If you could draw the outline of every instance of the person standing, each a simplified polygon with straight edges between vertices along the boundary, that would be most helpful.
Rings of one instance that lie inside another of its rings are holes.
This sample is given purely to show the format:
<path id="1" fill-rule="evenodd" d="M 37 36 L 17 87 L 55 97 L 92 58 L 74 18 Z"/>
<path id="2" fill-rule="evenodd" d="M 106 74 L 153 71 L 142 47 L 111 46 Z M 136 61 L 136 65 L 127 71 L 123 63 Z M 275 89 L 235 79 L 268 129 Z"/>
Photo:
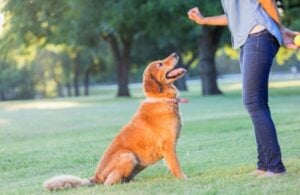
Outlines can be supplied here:
<path id="1" fill-rule="evenodd" d="M 280 46 L 283 45 L 291 49 L 296 49 L 297 47 L 293 42 L 294 37 L 300 33 L 291 30 L 287 28 L 281 23 L 280 18 L 276 4 L 273 0 L 221 0 L 224 13 L 223 15 L 204 17 L 196 6 L 188 11 L 188 15 L 189 19 L 201 25 L 220 25 L 224 26 L 228 25 L 232 36 L 232 44 L 235 49 L 240 48 L 240 65 L 242 76 L 242 89 L 243 103 L 250 116 L 254 127 L 258 154 L 257 168 L 250 174 L 262 177 L 271 177 L 284 174 L 286 170 L 281 157 L 281 152 L 277 137 L 275 126 L 273 122 L 268 104 L 268 83 L 271 66 L 274 58 Z"/>

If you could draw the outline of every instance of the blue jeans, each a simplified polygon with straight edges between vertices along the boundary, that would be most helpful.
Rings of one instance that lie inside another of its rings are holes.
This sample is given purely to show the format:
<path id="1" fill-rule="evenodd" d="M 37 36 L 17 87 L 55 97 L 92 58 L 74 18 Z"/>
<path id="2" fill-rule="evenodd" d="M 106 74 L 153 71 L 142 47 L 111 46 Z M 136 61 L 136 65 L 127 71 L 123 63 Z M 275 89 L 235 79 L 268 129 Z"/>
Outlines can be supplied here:
<path id="1" fill-rule="evenodd" d="M 257 146 L 258 156 L 257 169 L 270 171 L 277 173 L 284 172 L 285 168 L 281 159 L 281 152 L 276 133 L 276 130 L 273 122 L 268 104 L 268 85 L 269 75 L 273 60 L 278 50 L 279 45 L 275 37 L 265 30 L 258 33 L 250 34 L 247 40 L 240 50 L 240 63 L 242 75 L 242 87 L 243 103 L 251 118 L 254 127 Z"/>

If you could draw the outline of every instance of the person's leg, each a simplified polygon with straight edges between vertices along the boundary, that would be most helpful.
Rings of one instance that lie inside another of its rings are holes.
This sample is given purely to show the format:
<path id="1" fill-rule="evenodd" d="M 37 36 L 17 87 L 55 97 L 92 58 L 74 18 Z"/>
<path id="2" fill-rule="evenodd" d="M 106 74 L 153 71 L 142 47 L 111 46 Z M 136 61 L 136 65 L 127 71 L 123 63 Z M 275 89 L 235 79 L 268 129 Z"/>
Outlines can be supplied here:
<path id="1" fill-rule="evenodd" d="M 258 159 L 257 166 L 257 170 L 250 173 L 252 175 L 258 175 L 262 174 L 267 170 L 266 161 L 266 157 L 264 154 L 264 153 L 259 135 L 258 135 L 255 130 L 255 135 L 257 147 L 257 151 L 258 155 L 257 157 Z M 244 83 L 247 83 L 248 78 L 248 76 L 246 80 L 246 77 L 247 71 L 245 67 L 249 62 L 245 65 L 244 59 L 245 51 L 244 53 L 244 48 L 243 46 L 240 50 L 240 68 L 241 70 L 243 83 Z M 249 49 L 247 49 L 249 47 L 251 47 L 247 45 L 250 43 L 245 43 L 247 44 L 246 48 L 246 53 L 247 53 Z M 242 88 L 243 90 L 242 94 L 245 94 L 245 90 L 244 84 Z M 245 97 L 245 95 L 242 96 Z M 247 56 L 246 59 L 248 58 Z M 250 42 L 249 40 L 248 42 Z"/>
<path id="2" fill-rule="evenodd" d="M 268 85 L 269 75 L 273 59 L 278 50 L 278 44 L 273 36 L 264 31 L 250 36 L 249 37 L 244 45 L 243 45 L 241 53 L 242 55 L 241 68 L 243 83 L 243 102 L 252 120 L 255 131 L 256 140 L 257 144 L 258 156 L 257 168 L 260 170 L 267 170 L 275 173 L 284 172 L 285 169 L 281 160 L 281 153 L 277 138 L 275 127 L 273 122 L 271 116 L 268 104 Z"/>

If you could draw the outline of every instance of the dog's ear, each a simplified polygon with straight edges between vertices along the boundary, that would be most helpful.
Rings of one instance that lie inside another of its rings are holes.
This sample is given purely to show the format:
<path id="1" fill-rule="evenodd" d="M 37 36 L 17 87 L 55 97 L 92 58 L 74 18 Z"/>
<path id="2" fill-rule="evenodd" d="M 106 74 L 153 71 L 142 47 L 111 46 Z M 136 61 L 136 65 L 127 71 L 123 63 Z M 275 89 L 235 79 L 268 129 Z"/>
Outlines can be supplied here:
<path id="1" fill-rule="evenodd" d="M 143 82 L 145 92 L 148 93 L 156 94 L 158 93 L 162 93 L 163 91 L 163 86 L 161 82 L 156 78 L 154 74 L 150 73 L 149 74 L 145 74 L 144 77 L 144 84 Z"/>

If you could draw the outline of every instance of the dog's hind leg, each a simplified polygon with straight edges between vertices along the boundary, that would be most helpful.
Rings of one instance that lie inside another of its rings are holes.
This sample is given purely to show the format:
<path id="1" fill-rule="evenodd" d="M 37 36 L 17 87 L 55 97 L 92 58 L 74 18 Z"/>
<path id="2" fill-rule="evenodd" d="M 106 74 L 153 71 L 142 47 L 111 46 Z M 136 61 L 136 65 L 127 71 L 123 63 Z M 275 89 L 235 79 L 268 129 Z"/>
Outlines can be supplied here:
<path id="1" fill-rule="evenodd" d="M 121 182 L 127 183 L 134 179 L 134 177 L 146 168 L 146 166 L 142 166 L 138 164 L 139 165 L 136 165 L 131 174 L 132 175 L 127 176 L 129 177 L 123 178 L 125 179 Z"/>
<path id="2" fill-rule="evenodd" d="M 115 158 L 110 162 L 111 167 L 107 175 L 105 180 L 104 185 L 111 185 L 122 182 L 123 180 L 131 175 L 135 167 L 137 166 L 138 162 L 138 161 L 135 155 L 131 153 L 122 153 L 115 156 Z"/>

